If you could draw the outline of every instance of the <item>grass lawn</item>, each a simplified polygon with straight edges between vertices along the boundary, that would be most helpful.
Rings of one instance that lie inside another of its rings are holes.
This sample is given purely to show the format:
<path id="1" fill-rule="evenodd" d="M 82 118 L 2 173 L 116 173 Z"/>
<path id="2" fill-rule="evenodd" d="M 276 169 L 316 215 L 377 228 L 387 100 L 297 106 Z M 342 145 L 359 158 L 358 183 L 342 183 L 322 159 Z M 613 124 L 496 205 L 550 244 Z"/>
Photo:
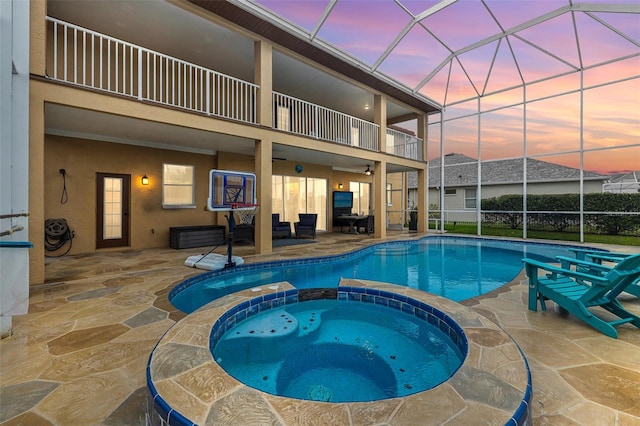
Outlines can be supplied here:
<path id="1" fill-rule="evenodd" d="M 636 236 L 619 235 L 585 234 L 585 242 L 638 246 L 640 246 L 640 237 Z M 528 238 L 537 239 L 573 241 L 579 242 L 579 233 L 571 232 L 540 231 L 534 230 L 528 230 L 527 235 Z M 522 238 L 522 229 L 513 229 L 509 228 L 488 226 L 484 225 L 482 228 L 482 235 L 489 236 L 496 236 Z M 458 224 L 454 225 L 449 223 L 445 223 L 445 230 L 456 233 L 477 235 L 477 224 Z M 432 225 L 429 228 L 434 229 Z"/>

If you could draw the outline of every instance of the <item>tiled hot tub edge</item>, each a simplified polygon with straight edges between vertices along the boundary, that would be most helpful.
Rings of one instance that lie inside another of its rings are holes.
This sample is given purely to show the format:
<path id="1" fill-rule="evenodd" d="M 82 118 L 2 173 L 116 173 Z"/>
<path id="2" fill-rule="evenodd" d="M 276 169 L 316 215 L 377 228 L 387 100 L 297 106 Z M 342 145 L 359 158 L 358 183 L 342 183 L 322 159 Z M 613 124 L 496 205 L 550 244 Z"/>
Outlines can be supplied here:
<path id="1" fill-rule="evenodd" d="M 343 280 L 347 285 L 341 285 L 335 295 L 325 295 L 318 298 L 334 298 L 380 304 L 412 314 L 421 319 L 434 323 L 452 338 L 464 354 L 470 352 L 466 359 L 476 359 L 474 351 L 479 350 L 476 345 L 469 345 L 463 326 L 459 325 L 442 307 L 447 306 L 455 306 L 455 310 L 463 309 L 465 315 L 479 315 L 470 309 L 440 297 L 394 285 L 356 280 Z M 282 282 L 278 289 L 261 288 L 258 295 L 256 290 L 247 290 L 235 294 L 226 311 L 220 311 L 221 300 L 207 305 L 184 319 L 185 321 L 192 315 L 198 315 L 200 320 L 210 321 L 211 327 L 208 349 L 221 337 L 224 332 L 238 321 L 263 310 L 291 303 L 297 303 L 300 292 Z M 197 424 L 188 419 L 189 413 L 179 407 L 171 406 L 176 404 L 171 395 L 160 395 L 152 379 L 154 360 L 152 351 L 147 367 L 147 383 L 150 391 L 147 418 L 147 425 L 190 425 Z M 527 378 L 522 397 L 515 410 L 505 420 L 505 425 L 530 425 L 531 373 L 523 353 L 513 340 L 509 337 L 521 355 Z M 403 398 L 407 400 L 425 400 L 433 389 Z M 178 333 L 167 333 L 158 344 L 168 344 Z M 304 401 L 303 406 L 327 403 Z M 379 419 L 392 424 L 396 423 L 393 419 Z M 173 327 L 181 327 L 181 320 Z M 397 418 L 397 423 L 403 423 L 403 419 Z M 371 403 L 354 403 L 352 404 L 373 404 Z M 307 291 L 305 299 L 309 299 Z M 212 315 L 208 316 L 209 309 Z"/>

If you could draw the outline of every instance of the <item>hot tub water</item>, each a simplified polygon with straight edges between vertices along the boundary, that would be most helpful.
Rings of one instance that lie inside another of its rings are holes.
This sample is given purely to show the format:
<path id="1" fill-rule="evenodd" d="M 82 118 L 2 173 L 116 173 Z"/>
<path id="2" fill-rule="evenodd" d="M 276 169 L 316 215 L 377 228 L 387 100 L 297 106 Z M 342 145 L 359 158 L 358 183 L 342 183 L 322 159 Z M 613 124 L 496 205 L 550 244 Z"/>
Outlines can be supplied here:
<path id="1" fill-rule="evenodd" d="M 247 385 L 272 394 L 293 398 L 332 402 L 370 401 L 408 395 L 429 389 L 447 380 L 462 363 L 464 356 L 447 335 L 430 323 L 400 310 L 372 303 L 322 299 L 296 303 L 266 310 L 241 322 L 226 332 L 213 348 L 214 358 L 229 374 Z"/>

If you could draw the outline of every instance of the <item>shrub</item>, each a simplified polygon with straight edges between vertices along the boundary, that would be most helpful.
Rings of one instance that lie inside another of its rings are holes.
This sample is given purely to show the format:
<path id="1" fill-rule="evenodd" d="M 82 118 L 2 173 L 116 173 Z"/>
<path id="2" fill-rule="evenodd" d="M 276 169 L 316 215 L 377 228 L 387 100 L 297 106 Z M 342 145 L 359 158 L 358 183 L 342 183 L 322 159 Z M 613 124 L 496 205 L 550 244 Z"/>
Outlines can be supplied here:
<path id="1" fill-rule="evenodd" d="M 637 214 L 589 214 L 585 215 L 587 225 L 593 227 L 596 232 L 612 235 L 618 235 L 623 232 L 640 233 L 640 193 L 633 194 L 619 193 L 594 193 L 592 194 L 585 194 L 584 203 L 584 210 L 588 211 L 621 213 L 627 213 L 632 212 Z"/>
<path id="2" fill-rule="evenodd" d="M 614 235 L 622 233 L 640 233 L 640 194 L 608 193 L 589 193 L 584 195 L 583 202 L 585 223 L 593 232 Z M 580 226 L 580 198 L 579 194 L 545 194 L 545 195 L 527 195 L 527 228 L 540 230 L 549 229 L 559 232 L 565 231 L 569 228 Z M 503 224 L 515 229 L 522 226 L 523 196 L 516 193 L 482 200 L 481 204 L 483 223 Z M 589 214 L 590 211 L 603 213 Z"/>

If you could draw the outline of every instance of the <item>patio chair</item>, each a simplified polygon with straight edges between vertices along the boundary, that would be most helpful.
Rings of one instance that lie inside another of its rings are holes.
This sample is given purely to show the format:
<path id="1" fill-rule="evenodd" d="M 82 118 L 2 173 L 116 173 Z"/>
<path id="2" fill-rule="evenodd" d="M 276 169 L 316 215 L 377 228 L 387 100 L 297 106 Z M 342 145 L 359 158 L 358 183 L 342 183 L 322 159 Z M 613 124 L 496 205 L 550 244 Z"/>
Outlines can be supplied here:
<path id="1" fill-rule="evenodd" d="M 598 274 L 590 274 L 552 265 L 527 258 L 523 259 L 526 273 L 529 278 L 529 293 L 528 308 L 533 311 L 537 311 L 537 304 L 539 300 L 542 309 L 546 310 L 545 300 L 549 299 L 607 336 L 617 338 L 618 334 L 615 327 L 625 323 L 631 323 L 640 329 L 640 318 L 625 309 L 617 299 L 617 296 L 635 282 L 640 276 L 640 253 L 626 258 L 610 270 L 602 275 Z M 599 307 L 603 308 L 617 316 L 617 320 L 607 321 L 593 314 L 588 308 Z M 539 275 L 540 270 L 548 274 Z"/>
<path id="2" fill-rule="evenodd" d="M 569 269 L 573 266 L 578 271 L 590 274 L 595 274 L 604 275 L 612 269 L 614 265 L 631 256 L 633 254 L 611 252 L 589 249 L 583 249 L 575 248 L 570 250 L 574 252 L 576 257 L 575 259 L 561 256 L 557 257 L 564 269 Z M 640 277 L 634 283 L 626 288 L 624 291 L 640 298 Z"/>
<path id="3" fill-rule="evenodd" d="M 603 261 L 612 262 L 616 263 L 625 258 L 631 256 L 631 254 L 611 252 L 602 250 L 591 249 L 575 248 L 569 248 L 570 251 L 574 252 L 576 259 L 584 261 L 590 261 L 593 263 L 597 263 L 601 264 Z"/>
<path id="4" fill-rule="evenodd" d="M 374 231 L 374 216 L 369 214 L 366 218 L 358 220 L 356 224 L 356 228 L 360 233 L 360 229 L 362 229 L 361 233 L 365 233 L 368 235 L 372 234 Z"/>
<path id="5" fill-rule="evenodd" d="M 299 222 L 295 222 L 294 225 L 296 238 L 299 238 L 304 235 L 311 235 L 315 240 L 316 232 L 317 214 L 299 213 Z"/>
<path id="6" fill-rule="evenodd" d="M 234 242 L 241 242 L 255 243 L 255 227 L 254 223 L 251 224 L 240 224 L 236 225 L 234 231 L 233 236 Z"/>
<path id="7" fill-rule="evenodd" d="M 286 222 L 280 221 L 278 213 L 272 213 L 272 239 L 282 237 L 287 238 L 291 238 L 291 229 L 290 222 Z"/>

